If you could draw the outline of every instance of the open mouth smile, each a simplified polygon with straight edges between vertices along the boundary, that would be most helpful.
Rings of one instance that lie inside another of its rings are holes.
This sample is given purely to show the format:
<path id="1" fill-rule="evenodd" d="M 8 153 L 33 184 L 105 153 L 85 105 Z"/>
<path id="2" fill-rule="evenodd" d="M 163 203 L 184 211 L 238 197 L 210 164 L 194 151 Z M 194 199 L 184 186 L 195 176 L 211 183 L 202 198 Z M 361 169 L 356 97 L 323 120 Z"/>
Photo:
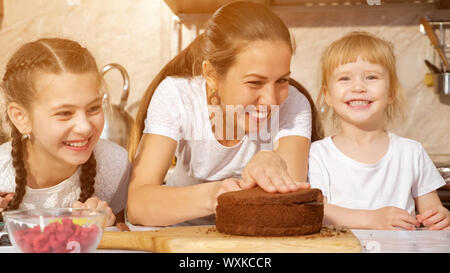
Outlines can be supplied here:
<path id="1" fill-rule="evenodd" d="M 89 145 L 89 142 L 90 138 L 88 139 L 80 140 L 64 141 L 62 142 L 68 149 L 78 151 L 82 151 L 88 149 Z"/>
<path id="2" fill-rule="evenodd" d="M 263 121 L 269 118 L 270 114 L 270 111 L 253 111 L 249 113 L 249 118 L 254 121 L 259 122 Z"/>
<path id="3" fill-rule="evenodd" d="M 369 100 L 350 100 L 345 102 L 350 108 L 357 109 L 364 109 L 370 107 L 370 104 L 373 102 Z"/>

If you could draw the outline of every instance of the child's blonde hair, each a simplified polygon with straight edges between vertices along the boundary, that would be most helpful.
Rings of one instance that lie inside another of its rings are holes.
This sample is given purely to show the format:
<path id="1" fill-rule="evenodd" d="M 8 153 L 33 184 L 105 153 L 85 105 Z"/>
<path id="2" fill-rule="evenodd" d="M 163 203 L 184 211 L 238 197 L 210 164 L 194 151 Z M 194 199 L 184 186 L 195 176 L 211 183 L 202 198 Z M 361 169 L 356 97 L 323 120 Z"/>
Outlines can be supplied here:
<path id="1" fill-rule="evenodd" d="M 88 50 L 74 41 L 65 39 L 53 38 L 51 39 L 41 39 L 25 44 L 17 50 L 8 62 L 1 86 L 5 94 L 6 105 L 12 102 L 16 102 L 27 109 L 31 109 L 33 102 L 38 95 L 35 85 L 36 79 L 40 73 L 47 73 L 60 74 L 65 72 L 76 73 L 76 74 L 89 72 L 96 73 L 100 82 L 102 82 L 102 78 L 94 58 Z M 15 169 L 15 176 L 16 186 L 14 198 L 8 204 L 7 210 L 17 209 L 24 198 L 27 181 L 27 174 L 23 159 L 25 150 L 24 141 L 21 134 L 8 118 L 11 129 L 11 144 L 12 148 L 11 153 L 13 165 Z M 81 185 L 80 201 L 85 202 L 94 192 L 94 187 L 96 172 L 96 162 L 93 152 L 88 161 L 84 163 L 81 167 L 80 181 Z"/>
<path id="2" fill-rule="evenodd" d="M 323 115 L 325 115 L 330 112 L 328 106 L 325 102 L 325 93 L 328 88 L 328 84 L 333 71 L 340 65 L 355 62 L 359 56 L 367 62 L 381 65 L 387 70 L 389 77 L 389 96 L 393 101 L 386 107 L 386 117 L 388 122 L 392 122 L 398 116 L 403 117 L 403 95 L 397 74 L 396 65 L 396 59 L 393 50 L 393 44 L 375 36 L 367 32 L 354 31 L 335 41 L 326 49 L 321 59 L 321 77 L 322 81 L 320 91 L 317 100 L 317 104 Z"/>

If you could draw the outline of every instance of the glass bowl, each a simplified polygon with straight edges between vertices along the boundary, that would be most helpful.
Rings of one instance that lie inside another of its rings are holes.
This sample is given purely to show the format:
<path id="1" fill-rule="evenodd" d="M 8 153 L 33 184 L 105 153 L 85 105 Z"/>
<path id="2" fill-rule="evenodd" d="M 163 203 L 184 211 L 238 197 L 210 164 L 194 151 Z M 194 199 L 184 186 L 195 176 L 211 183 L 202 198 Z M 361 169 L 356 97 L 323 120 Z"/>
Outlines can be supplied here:
<path id="1" fill-rule="evenodd" d="M 11 243 L 22 252 L 29 253 L 84 253 L 93 252 L 99 244 L 103 234 L 103 228 L 105 220 L 105 211 L 94 209 L 56 208 L 52 209 L 42 209 L 20 210 L 6 211 L 2 213 L 6 227 Z"/>

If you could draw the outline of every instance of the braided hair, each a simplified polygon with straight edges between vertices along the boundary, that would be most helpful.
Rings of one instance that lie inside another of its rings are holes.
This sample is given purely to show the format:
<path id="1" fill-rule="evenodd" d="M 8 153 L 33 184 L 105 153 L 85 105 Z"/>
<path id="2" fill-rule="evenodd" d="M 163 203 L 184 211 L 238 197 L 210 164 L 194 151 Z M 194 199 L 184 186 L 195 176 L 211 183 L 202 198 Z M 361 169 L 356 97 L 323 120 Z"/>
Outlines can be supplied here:
<path id="1" fill-rule="evenodd" d="M 74 41 L 65 39 L 53 38 L 49 39 L 40 39 L 26 44 L 19 48 L 11 58 L 6 67 L 6 71 L 1 85 L 5 93 L 6 105 L 12 102 L 16 102 L 26 109 L 31 109 L 31 105 L 38 95 L 35 88 L 36 75 L 40 72 L 59 74 L 66 72 L 81 74 L 79 73 L 92 72 L 97 73 L 99 79 L 102 79 L 95 60 L 88 50 L 84 48 Z M 27 176 L 27 172 L 24 162 L 24 158 L 26 151 L 25 141 L 27 141 L 11 121 L 8 116 L 7 119 L 11 126 L 11 153 L 13 165 L 15 172 L 15 182 L 16 184 L 14 197 L 9 203 L 6 210 L 12 210 L 17 209 L 20 205 L 26 192 Z M 93 195 L 96 172 L 96 161 L 93 152 L 88 161 L 82 164 L 80 178 L 81 191 L 79 201 L 84 202 Z"/>

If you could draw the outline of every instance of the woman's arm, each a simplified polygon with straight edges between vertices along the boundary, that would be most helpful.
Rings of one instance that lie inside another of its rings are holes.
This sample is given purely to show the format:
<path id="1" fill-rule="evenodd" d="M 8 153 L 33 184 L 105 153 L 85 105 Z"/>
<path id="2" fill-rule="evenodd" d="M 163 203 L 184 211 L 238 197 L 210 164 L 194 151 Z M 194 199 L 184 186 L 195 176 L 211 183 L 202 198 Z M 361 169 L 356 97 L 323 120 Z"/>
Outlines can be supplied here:
<path id="1" fill-rule="evenodd" d="M 139 145 L 132 171 L 128 193 L 127 215 L 129 221 L 133 224 L 137 224 L 149 226 L 165 226 L 209 215 L 215 212 L 216 198 L 219 193 L 226 191 L 240 189 L 239 184 L 236 180 L 226 180 L 226 184 L 221 181 L 205 183 L 183 187 L 168 187 L 162 185 L 166 174 L 171 164 L 177 144 L 173 139 L 163 136 L 151 134 L 144 134 Z"/>
<path id="2" fill-rule="evenodd" d="M 285 161 L 288 173 L 294 181 L 301 182 L 307 182 L 308 164 L 308 158 L 310 145 L 310 141 L 308 138 L 299 136 L 287 136 L 280 138 L 276 146 L 274 151 Z"/>
<path id="3" fill-rule="evenodd" d="M 285 193 L 291 191 L 295 191 L 301 188 L 307 189 L 311 187 L 306 181 L 308 166 L 308 158 L 310 141 L 307 138 L 298 136 L 287 136 L 282 138 L 277 142 L 274 151 L 261 151 L 255 154 L 243 171 L 242 178 L 246 185 L 250 187 L 258 185 L 268 192 L 280 192 Z"/>

